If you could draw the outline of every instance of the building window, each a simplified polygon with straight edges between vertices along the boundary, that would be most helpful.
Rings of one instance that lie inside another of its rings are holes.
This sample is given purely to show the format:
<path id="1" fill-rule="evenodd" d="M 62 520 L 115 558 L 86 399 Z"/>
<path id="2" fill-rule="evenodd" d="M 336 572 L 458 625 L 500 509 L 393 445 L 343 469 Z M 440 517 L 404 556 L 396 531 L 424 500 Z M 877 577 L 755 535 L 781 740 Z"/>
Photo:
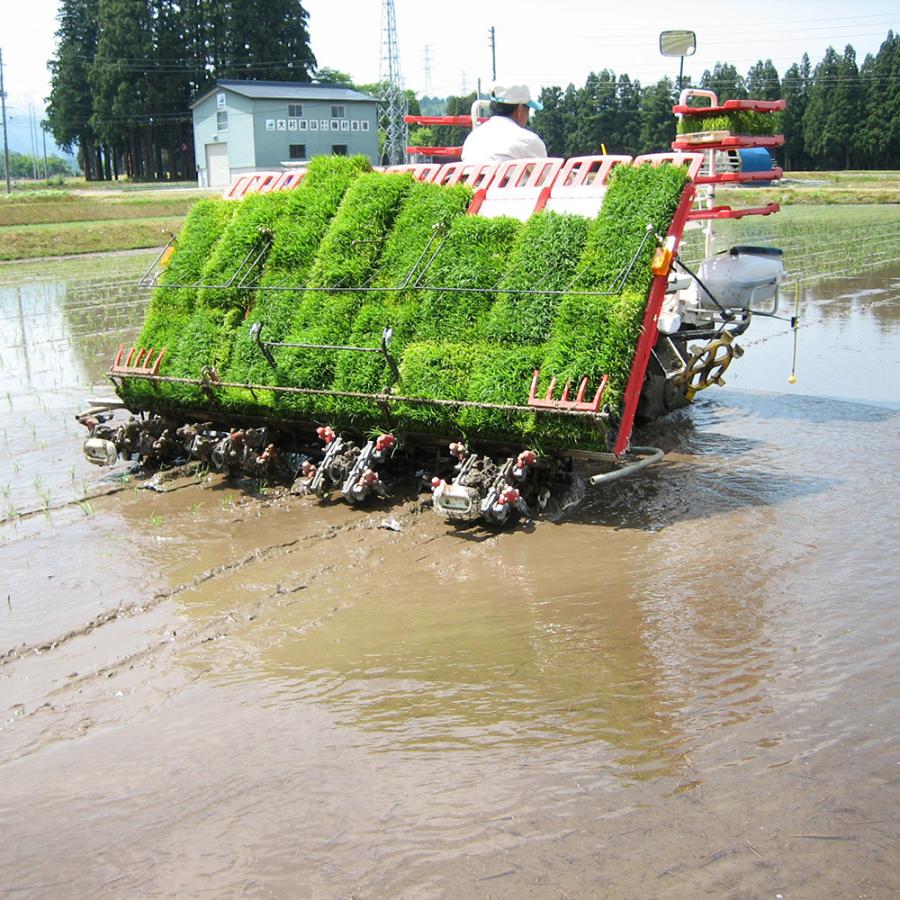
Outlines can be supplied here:
<path id="1" fill-rule="evenodd" d="M 298 130 L 304 131 L 308 129 L 307 128 L 308 122 L 304 119 L 298 119 L 297 124 Z"/>
<path id="2" fill-rule="evenodd" d="M 359 131 L 360 127 L 360 125 L 359 121 L 355 120 L 354 120 L 350 122 L 351 131 Z"/>
<path id="3" fill-rule="evenodd" d="M 332 154 L 340 156 L 346 156 L 348 151 L 348 146 L 343 144 L 339 144 L 335 145 L 332 145 Z"/>
<path id="4" fill-rule="evenodd" d="M 360 123 L 360 127 L 362 131 L 369 131 L 370 129 L 370 125 L 369 121 L 363 119 Z"/>
<path id="5" fill-rule="evenodd" d="M 288 117 L 293 118 L 298 118 L 303 116 L 303 108 L 302 104 L 296 103 L 298 104 L 288 104 Z"/>
<path id="6" fill-rule="evenodd" d="M 350 125 L 349 121 L 345 120 L 340 120 L 340 131 L 350 131 Z"/>
<path id="7" fill-rule="evenodd" d="M 344 118 L 346 114 L 344 105 L 331 105 L 331 118 Z"/>
<path id="8" fill-rule="evenodd" d="M 289 158 L 293 160 L 301 160 L 306 158 L 306 144 L 289 144 Z"/>
<path id="9" fill-rule="evenodd" d="M 309 131 L 317 131 L 319 128 L 319 121 L 314 119 L 309 121 Z"/>
<path id="10" fill-rule="evenodd" d="M 221 132 L 227 130 L 228 126 L 228 115 L 227 111 L 217 111 L 216 117 L 217 131 Z"/>

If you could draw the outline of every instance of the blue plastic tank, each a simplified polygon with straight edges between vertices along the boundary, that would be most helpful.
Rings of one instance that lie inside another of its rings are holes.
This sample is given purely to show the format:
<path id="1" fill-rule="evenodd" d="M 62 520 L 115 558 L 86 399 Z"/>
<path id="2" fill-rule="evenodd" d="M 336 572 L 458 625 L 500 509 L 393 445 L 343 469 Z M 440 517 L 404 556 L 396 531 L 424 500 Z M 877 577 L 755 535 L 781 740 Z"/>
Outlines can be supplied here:
<path id="1" fill-rule="evenodd" d="M 773 167 L 773 159 L 768 149 L 762 147 L 758 148 L 745 148 L 738 151 L 740 159 L 740 171 L 746 173 L 770 171 Z M 757 181 L 749 183 L 748 185 L 763 186 L 771 183 L 768 181 Z"/>

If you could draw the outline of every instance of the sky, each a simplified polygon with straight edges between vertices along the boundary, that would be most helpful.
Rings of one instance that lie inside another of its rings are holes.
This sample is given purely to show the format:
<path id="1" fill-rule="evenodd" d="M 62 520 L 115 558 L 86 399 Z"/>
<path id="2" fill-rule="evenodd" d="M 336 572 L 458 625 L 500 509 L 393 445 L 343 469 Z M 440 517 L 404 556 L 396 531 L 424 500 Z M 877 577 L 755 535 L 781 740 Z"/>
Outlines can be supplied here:
<path id="1" fill-rule="evenodd" d="M 896 2 L 829 0 L 761 0 L 741 6 L 723 3 L 686 5 L 654 0 L 613 5 L 597 0 L 505 0 L 457 0 L 427 4 L 418 0 L 394 0 L 403 84 L 420 95 L 445 96 L 475 89 L 480 78 L 485 91 L 492 81 L 489 29 L 495 27 L 497 80 L 501 84 L 528 84 L 535 96 L 544 85 L 583 85 L 589 72 L 607 68 L 647 84 L 678 75 L 678 59 L 665 59 L 658 53 L 658 33 L 666 29 L 691 29 L 697 34 L 697 54 L 685 59 L 684 74 L 696 80 L 717 62 L 731 62 L 742 75 L 758 60 L 771 59 L 780 75 L 806 51 L 815 66 L 830 45 L 840 52 L 851 43 L 861 64 L 867 53 L 876 53 L 889 30 L 900 31 L 900 9 Z M 26 13 L 0 32 L 11 139 L 28 135 L 29 103 L 38 117 L 50 85 L 46 62 L 54 52 L 58 0 L 29 0 Z M 346 71 L 359 84 L 379 80 L 382 42 L 382 0 L 306 0 L 312 48 L 320 66 Z M 8 23 L 13 0 L 0 0 Z M 430 84 L 426 82 L 426 46 L 430 65 Z"/>

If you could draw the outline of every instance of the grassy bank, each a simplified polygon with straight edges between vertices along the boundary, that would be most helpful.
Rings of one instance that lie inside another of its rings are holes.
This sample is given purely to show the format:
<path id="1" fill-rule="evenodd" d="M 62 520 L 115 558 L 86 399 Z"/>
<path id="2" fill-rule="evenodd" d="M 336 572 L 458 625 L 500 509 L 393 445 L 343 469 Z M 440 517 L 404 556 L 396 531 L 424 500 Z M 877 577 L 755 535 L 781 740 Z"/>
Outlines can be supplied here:
<path id="1" fill-rule="evenodd" d="M 179 231 L 184 216 L 153 216 L 137 219 L 8 226 L 0 228 L 0 260 L 21 260 L 77 254 L 88 254 L 106 251 L 160 247 L 166 244 L 173 233 Z"/>
<path id="2" fill-rule="evenodd" d="M 727 188 L 717 189 L 717 201 L 730 205 L 763 205 L 770 202 L 779 203 L 782 207 L 793 206 L 814 206 L 900 204 L 900 171 L 847 171 L 843 172 L 786 172 L 782 180 L 771 186 Z"/>
<path id="3" fill-rule="evenodd" d="M 117 250 L 158 247 L 166 243 L 171 233 L 180 229 L 185 216 L 198 198 L 209 195 L 209 191 L 161 189 L 89 191 L 56 188 L 52 189 L 21 191 L 0 198 L 0 260 L 34 259 L 43 257 Z"/>

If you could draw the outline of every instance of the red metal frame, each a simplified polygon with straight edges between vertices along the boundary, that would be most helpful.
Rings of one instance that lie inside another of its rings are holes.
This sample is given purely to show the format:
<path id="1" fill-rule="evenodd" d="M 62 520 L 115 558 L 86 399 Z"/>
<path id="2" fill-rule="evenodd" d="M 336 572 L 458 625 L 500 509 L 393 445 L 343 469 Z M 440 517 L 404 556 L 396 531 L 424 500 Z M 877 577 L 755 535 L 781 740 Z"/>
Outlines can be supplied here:
<path id="1" fill-rule="evenodd" d="M 416 146 L 408 146 L 405 149 L 408 154 L 417 154 L 429 156 L 449 156 L 460 157 L 462 152 L 462 147 L 438 147 Z"/>
<path id="2" fill-rule="evenodd" d="M 583 377 L 574 400 L 569 398 L 569 392 L 571 388 L 571 382 L 566 381 L 562 395 L 559 399 L 554 399 L 553 395 L 557 384 L 557 377 L 552 377 L 544 398 L 538 397 L 537 392 L 540 376 L 540 370 L 535 368 L 534 372 L 527 405 L 536 408 L 559 410 L 564 409 L 595 413 L 599 413 L 602 402 L 602 398 L 608 383 L 608 375 L 603 374 L 600 385 L 595 394 L 593 400 L 585 401 L 584 397 L 587 390 L 588 382 L 587 376 Z"/>
<path id="3" fill-rule="evenodd" d="M 638 339 L 629 379 L 624 392 L 624 407 L 613 451 L 618 457 L 627 450 L 651 352 L 658 338 L 658 321 L 665 295 L 669 275 L 659 275 L 654 277 L 645 311 L 640 335 Z M 676 250 L 681 237 L 691 209 L 695 194 L 695 186 L 689 182 L 683 193 L 667 235 L 674 238 Z"/>
<path id="4" fill-rule="evenodd" d="M 404 117 L 404 122 L 408 124 L 415 124 L 427 126 L 450 126 L 471 127 L 472 123 L 472 115 L 441 116 L 418 116 L 408 115 Z M 487 117 L 479 117 L 478 121 L 481 122 L 487 121 Z"/>
<path id="5" fill-rule="evenodd" d="M 733 183 L 740 183 L 756 181 L 768 181 L 780 179 L 783 175 L 783 169 L 779 167 L 774 167 L 773 169 L 761 172 L 724 172 L 713 175 L 699 176 L 694 179 L 695 183 L 700 184 Z"/>
<path id="6" fill-rule="evenodd" d="M 737 110 L 749 110 L 761 112 L 774 112 L 784 110 L 786 106 L 786 101 L 782 99 L 773 101 L 751 100 L 729 100 L 716 106 L 706 106 L 702 107 L 681 105 L 674 106 L 672 112 L 677 115 L 708 115 Z"/>
<path id="7" fill-rule="evenodd" d="M 155 352 L 153 348 L 131 347 L 126 356 L 126 345 L 121 344 L 113 364 L 110 369 L 110 373 L 114 375 L 158 375 L 160 366 L 167 349 L 166 346 L 159 350 L 154 361 L 153 356 Z"/>
<path id="8" fill-rule="evenodd" d="M 783 135 L 765 136 L 734 135 L 707 142 L 701 140 L 692 142 L 683 140 L 675 140 L 671 145 L 672 149 L 686 151 L 699 151 L 707 150 L 782 146 L 785 140 Z"/>
<path id="9" fill-rule="evenodd" d="M 776 213 L 780 210 L 779 204 L 772 202 L 763 207 L 735 209 L 727 206 L 721 206 L 704 209 L 692 210 L 688 216 L 688 221 L 700 221 L 714 219 L 738 219 L 750 215 L 768 215 Z"/>

